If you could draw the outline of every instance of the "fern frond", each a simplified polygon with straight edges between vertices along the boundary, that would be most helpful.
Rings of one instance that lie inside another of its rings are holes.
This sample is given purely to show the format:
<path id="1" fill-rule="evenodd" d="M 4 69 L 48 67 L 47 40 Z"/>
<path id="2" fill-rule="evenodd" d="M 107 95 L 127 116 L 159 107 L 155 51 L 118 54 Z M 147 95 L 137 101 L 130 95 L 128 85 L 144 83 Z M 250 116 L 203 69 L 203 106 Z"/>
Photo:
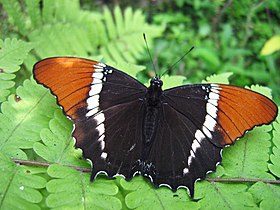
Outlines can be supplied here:
<path id="1" fill-rule="evenodd" d="M 49 109 L 55 105 L 55 100 L 53 96 L 46 89 L 41 86 L 37 85 L 34 81 L 26 80 L 23 85 L 17 88 L 16 93 L 18 97 L 17 100 L 14 95 L 9 96 L 8 100 L 2 103 L 0 117 L 0 137 L 0 152 L 17 159 L 27 159 L 27 156 L 23 149 L 29 149 L 33 147 L 33 143 L 40 140 L 40 130 L 48 127 L 48 122 L 53 116 L 53 109 Z"/>
<path id="2" fill-rule="evenodd" d="M 43 196 L 38 189 L 44 188 L 46 184 L 46 180 L 40 176 L 36 175 L 36 168 L 34 172 L 32 167 L 17 165 L 6 156 L 0 152 L 0 166 L 1 170 L 0 189 L 0 209 L 40 209 L 39 204 L 42 200 Z M 47 170 L 40 170 L 43 172 Z"/>
<path id="3" fill-rule="evenodd" d="M 32 28 L 36 28 L 40 26 L 42 23 L 42 19 L 40 13 L 40 0 L 25 0 L 26 5 L 29 16 L 30 17 L 31 25 Z"/>
<path id="4" fill-rule="evenodd" d="M 116 61 L 135 62 L 141 55 L 145 47 L 145 44 L 142 37 L 143 31 L 148 35 L 150 40 L 160 35 L 164 28 L 160 26 L 153 26 L 146 23 L 145 18 L 141 10 L 137 10 L 133 13 L 131 8 L 127 8 L 124 12 L 123 16 L 119 7 L 116 7 L 113 14 L 110 13 L 108 8 L 104 7 L 104 25 L 106 29 L 108 41 L 101 46 L 100 52 L 106 59 Z"/>
<path id="5" fill-rule="evenodd" d="M 260 209 L 280 209 L 280 201 L 279 203 L 280 197 L 280 186 L 270 184 L 266 184 L 261 182 L 259 182 L 250 187 L 249 191 L 253 196 L 256 203 L 258 203 Z"/>
<path id="6" fill-rule="evenodd" d="M 229 84 L 229 80 L 230 76 L 234 73 L 228 72 L 227 73 L 223 73 L 216 75 L 215 74 L 207 77 L 206 79 L 201 82 L 203 83 L 214 83 L 225 84 Z"/>
<path id="7" fill-rule="evenodd" d="M 273 136 L 272 141 L 273 142 L 272 153 L 270 156 L 271 165 L 270 163 L 268 166 L 268 167 L 271 173 L 273 173 L 276 177 L 280 178 L 280 115 L 279 112 L 275 122 L 273 124 L 273 128 L 274 128 L 273 132 Z M 278 110 L 280 110 L 280 107 L 278 107 Z"/>
<path id="8" fill-rule="evenodd" d="M 8 14 L 10 23 L 16 26 L 16 27 L 20 34 L 25 35 L 27 32 L 26 22 L 25 22 L 21 7 L 19 1 L 17 0 L 9 1 L 11 0 L 2 0 L 1 2 L 5 10 Z"/>
<path id="9" fill-rule="evenodd" d="M 41 130 L 40 137 L 42 140 L 42 142 L 36 142 L 33 147 L 34 151 L 41 157 L 50 163 L 57 163 L 67 165 L 77 166 L 82 167 L 90 167 L 88 163 L 81 157 L 82 155 L 81 150 L 74 150 L 74 141 L 71 134 L 73 128 L 72 124 L 63 114 L 61 110 L 56 110 L 54 117 L 49 123 L 49 128 L 45 128 Z"/>
<path id="10" fill-rule="evenodd" d="M 53 25 L 47 25 L 40 29 L 34 31 L 29 35 L 30 41 L 37 43 L 37 47 L 35 49 L 37 54 L 42 58 L 55 56 L 78 55 L 82 57 L 86 57 L 88 53 L 87 49 L 83 47 L 89 43 L 90 43 L 88 36 L 85 31 L 79 26 L 73 26 L 69 24 L 63 24 L 58 23 Z M 81 37 L 83 39 L 77 39 Z"/>
<path id="11" fill-rule="evenodd" d="M 244 209 L 246 208 L 251 209 L 255 209 L 258 207 L 254 201 L 253 197 L 251 193 L 247 192 L 247 188 L 246 184 L 233 184 L 225 183 L 211 182 L 203 181 L 201 182 L 197 182 L 195 188 L 196 192 L 195 193 L 195 199 L 199 199 L 198 204 L 205 209 Z"/>
<path id="12" fill-rule="evenodd" d="M 75 169 L 55 164 L 49 166 L 47 171 L 49 176 L 53 177 L 47 184 L 47 189 L 50 194 L 46 200 L 46 205 L 50 208 L 57 208 L 72 209 L 73 207 L 76 209 L 122 209 L 122 204 L 116 196 L 118 192 L 118 188 L 113 180 L 98 178 L 92 183 L 90 181 L 90 173 L 86 174 L 81 172 L 76 171 Z"/>
<path id="13" fill-rule="evenodd" d="M 153 185 L 145 182 L 143 177 L 134 177 L 129 183 L 123 179 L 119 180 L 122 187 L 127 193 L 125 197 L 125 202 L 126 206 L 130 209 L 139 209 L 137 208 L 146 209 L 198 209 L 199 205 L 195 202 L 191 201 L 189 197 L 184 189 L 180 189 L 175 192 L 173 192 L 165 187 L 160 187 L 159 189 L 155 189 Z"/>
<path id="14" fill-rule="evenodd" d="M 51 23 L 55 22 L 54 16 L 55 12 L 56 4 L 57 1 L 49 0 L 44 0 L 43 3 L 42 12 L 42 16 L 43 22 L 47 23 Z"/>
<path id="15" fill-rule="evenodd" d="M 4 41 L 0 39 L 0 103 L 6 100 L 6 98 L 10 93 L 10 89 L 14 87 L 15 83 L 13 80 L 14 80 L 16 76 L 14 73 L 18 71 L 20 68 L 20 66 L 23 62 L 29 52 L 32 48 L 32 44 L 19 40 L 15 39 L 10 39 L 8 38 L 4 40 Z"/>

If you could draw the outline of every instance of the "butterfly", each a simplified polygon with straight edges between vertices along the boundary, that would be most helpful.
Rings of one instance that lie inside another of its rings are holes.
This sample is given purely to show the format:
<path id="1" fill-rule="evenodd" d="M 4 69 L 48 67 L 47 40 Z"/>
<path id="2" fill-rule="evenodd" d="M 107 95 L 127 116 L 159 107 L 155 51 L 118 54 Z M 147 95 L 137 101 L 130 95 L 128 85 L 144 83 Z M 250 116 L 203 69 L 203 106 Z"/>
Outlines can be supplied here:
<path id="1" fill-rule="evenodd" d="M 87 59 L 72 57 L 55 57 L 42 60 L 35 64 L 33 71 L 35 80 L 39 83 L 50 89 L 65 113 L 74 122 L 74 129 L 72 134 L 76 141 L 76 147 L 82 149 L 84 158 L 91 160 L 93 165 L 91 176 L 92 181 L 100 173 L 104 173 L 111 177 L 122 175 L 128 181 L 137 174 L 148 177 L 155 186 L 167 186 L 175 191 L 180 187 L 188 188 L 191 197 L 194 197 L 194 185 L 197 180 L 204 179 L 209 171 L 215 171 L 217 164 L 222 161 L 221 152 L 224 147 L 232 144 L 255 126 L 271 123 L 276 117 L 278 110 L 277 106 L 268 98 L 260 94 L 247 89 L 221 84 L 204 84 L 184 85 L 162 91 L 163 83 L 159 76 L 152 77 L 148 88 L 132 77 L 121 71 L 103 63 Z"/>

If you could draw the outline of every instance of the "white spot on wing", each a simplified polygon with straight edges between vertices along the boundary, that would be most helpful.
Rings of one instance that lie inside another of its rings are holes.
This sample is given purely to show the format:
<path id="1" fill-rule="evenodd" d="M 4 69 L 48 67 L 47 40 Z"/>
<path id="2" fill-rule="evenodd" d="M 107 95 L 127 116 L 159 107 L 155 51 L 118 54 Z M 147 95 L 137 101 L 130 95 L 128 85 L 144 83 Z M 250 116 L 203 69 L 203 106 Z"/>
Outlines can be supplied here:
<path id="1" fill-rule="evenodd" d="M 218 100 L 210 99 L 208 99 L 208 103 L 210 103 L 215 106 L 218 106 Z"/>
<path id="2" fill-rule="evenodd" d="M 185 174 L 189 173 L 189 169 L 188 168 L 184 168 L 183 171 L 183 175 L 187 175 Z"/>
<path id="3" fill-rule="evenodd" d="M 135 148 L 136 144 L 137 143 L 134 144 L 130 147 L 129 152 L 130 152 Z"/>
<path id="4" fill-rule="evenodd" d="M 192 161 L 192 158 L 195 158 L 195 155 L 193 151 L 191 149 L 190 154 L 188 158 L 188 165 L 189 167 Z"/>
<path id="5" fill-rule="evenodd" d="M 101 84 L 93 84 L 95 85 L 91 85 L 91 88 L 89 92 L 89 96 L 97 95 L 101 92 L 102 88 L 103 85 Z"/>
<path id="6" fill-rule="evenodd" d="M 92 75 L 93 78 L 96 79 L 100 79 L 100 81 L 103 77 L 104 76 L 103 73 L 99 72 L 94 72 Z"/>
<path id="7" fill-rule="evenodd" d="M 103 112 L 101 112 L 95 116 L 94 117 L 95 121 L 96 119 L 97 125 L 98 125 L 104 122 L 105 120 L 105 114 L 104 116 Z"/>
<path id="8" fill-rule="evenodd" d="M 200 143 L 199 145 L 198 140 L 194 140 L 191 147 L 192 147 L 192 151 L 194 151 L 195 152 L 199 147 L 200 149 Z"/>
<path id="9" fill-rule="evenodd" d="M 87 105 L 88 103 L 87 109 L 90 110 L 99 106 L 99 95 L 94 95 L 90 97 L 87 99 Z"/>
<path id="10" fill-rule="evenodd" d="M 101 157 L 102 159 L 106 159 L 108 154 L 106 152 L 102 152 Z"/>
<path id="11" fill-rule="evenodd" d="M 197 130 L 195 134 L 195 138 L 200 142 L 202 141 L 205 136 L 204 135 L 201 131 L 202 130 Z"/>
<path id="12" fill-rule="evenodd" d="M 214 118 L 218 117 L 217 116 L 217 109 L 218 111 L 217 107 L 208 102 L 206 106 L 206 110 L 208 114 L 212 116 Z"/>
<path id="13" fill-rule="evenodd" d="M 100 142 L 101 150 L 104 150 L 105 146 L 105 142 L 103 141 Z"/>
<path id="14" fill-rule="evenodd" d="M 219 85 L 213 84 L 212 83 L 210 90 L 204 86 L 202 86 L 202 89 L 206 91 L 207 94 L 209 91 L 209 96 L 204 98 L 207 100 L 206 107 L 206 114 L 204 122 L 200 131 L 200 129 L 196 130 L 195 134 L 195 138 L 192 143 L 190 151 L 190 154 L 188 158 L 188 167 L 192 163 L 192 159 L 195 158 L 195 152 L 200 148 L 201 144 L 201 143 L 206 137 L 210 139 L 212 138 L 212 135 L 210 131 L 214 131 L 216 124 L 217 124 L 215 119 L 217 118 L 218 108 L 217 109 L 219 97 Z M 184 171 L 184 170 L 188 168 L 184 168 L 183 170 L 183 174 L 187 174 Z"/>
<path id="15" fill-rule="evenodd" d="M 203 128 L 202 129 L 205 135 L 210 139 L 212 138 L 212 134 L 211 133 L 208 129 L 209 128 L 206 128 L 203 124 Z"/>
<path id="16" fill-rule="evenodd" d="M 216 125 L 216 122 L 208 113 L 205 118 L 205 121 L 203 125 L 208 128 L 209 131 L 214 131 L 214 129 Z"/>
<path id="17" fill-rule="evenodd" d="M 209 93 L 209 98 L 212 99 L 218 100 L 219 98 L 219 94 L 212 92 Z"/>
<path id="18" fill-rule="evenodd" d="M 95 85 L 98 84 L 102 84 L 102 80 L 97 78 L 93 78 L 93 80 L 91 84 Z"/>
<path id="19" fill-rule="evenodd" d="M 90 110 L 86 113 L 86 117 L 90 117 L 94 115 L 99 111 L 99 107 L 95 107 L 97 108 L 94 108 Z"/>
<path id="20" fill-rule="evenodd" d="M 101 141 L 100 142 L 104 140 L 105 136 L 103 133 L 98 139 L 97 141 Z"/>
<path id="21" fill-rule="evenodd" d="M 99 134 L 103 134 L 105 132 L 105 128 L 104 123 L 99 124 L 96 128 L 98 130 Z"/>

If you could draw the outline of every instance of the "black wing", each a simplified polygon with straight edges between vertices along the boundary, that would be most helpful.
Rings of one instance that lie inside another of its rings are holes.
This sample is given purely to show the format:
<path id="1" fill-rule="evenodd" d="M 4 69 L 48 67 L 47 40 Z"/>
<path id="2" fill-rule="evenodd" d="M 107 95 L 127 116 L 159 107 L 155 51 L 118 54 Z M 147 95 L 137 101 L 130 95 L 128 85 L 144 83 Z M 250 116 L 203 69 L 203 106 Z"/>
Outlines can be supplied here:
<path id="1" fill-rule="evenodd" d="M 75 127 L 73 132 L 73 136 L 76 140 L 76 147 L 81 148 L 83 152 L 83 156 L 91 160 L 93 164 L 92 179 L 100 172 L 105 172 L 111 177 L 117 174 L 123 175 L 129 180 L 137 170 L 139 172 L 138 161 L 141 155 L 142 121 L 144 113 L 143 105 L 143 101 L 147 88 L 136 80 L 124 73 L 102 63 L 85 59 L 77 58 L 61 57 L 59 58 L 51 58 L 40 61 L 34 67 L 34 77 L 40 83 L 51 89 L 52 93 L 56 95 L 59 105 L 61 105 L 65 113 L 73 120 Z"/>
<path id="2" fill-rule="evenodd" d="M 167 185 L 174 190 L 181 186 L 189 189 L 191 197 L 194 193 L 194 182 L 199 179 L 204 179 L 208 171 L 215 171 L 217 164 L 221 162 L 221 152 L 223 147 L 231 144 L 244 134 L 248 130 L 252 129 L 255 125 L 267 124 L 274 120 L 277 114 L 277 106 L 268 98 L 252 91 L 227 85 L 206 84 L 204 85 L 188 85 L 170 89 L 163 92 L 161 111 L 157 134 L 146 162 L 151 166 L 146 175 L 150 177 L 156 185 Z"/>

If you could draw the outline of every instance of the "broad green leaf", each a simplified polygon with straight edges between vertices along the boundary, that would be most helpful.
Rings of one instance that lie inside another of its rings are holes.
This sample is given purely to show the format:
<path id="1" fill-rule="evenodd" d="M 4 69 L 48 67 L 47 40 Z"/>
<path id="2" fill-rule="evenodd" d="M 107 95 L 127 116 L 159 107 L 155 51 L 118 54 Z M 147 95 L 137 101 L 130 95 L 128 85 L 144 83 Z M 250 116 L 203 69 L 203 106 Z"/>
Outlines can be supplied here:
<path id="1" fill-rule="evenodd" d="M 280 201 L 279 203 L 280 197 L 280 187 L 279 185 L 267 184 L 261 182 L 257 182 L 259 183 L 255 183 L 252 187 L 250 187 L 249 191 L 253 196 L 255 200 L 255 202 L 259 204 L 260 209 L 280 209 Z"/>
<path id="2" fill-rule="evenodd" d="M 264 45 L 260 53 L 260 54 L 265 56 L 268 55 L 269 55 L 280 49 L 280 35 L 276 35 L 272 37 L 264 44 Z"/>
<path id="3" fill-rule="evenodd" d="M 17 97 L 13 95 L 9 96 L 8 100 L 2 103 L 1 107 L 0 120 L 1 127 L 0 128 L 0 152 L 1 152 L 11 157 L 21 159 L 26 159 L 27 157 L 25 153 L 22 149 L 29 149 L 33 147 L 33 143 L 40 140 L 40 133 L 41 129 L 48 127 L 48 122 L 53 116 L 53 108 L 58 108 L 55 102 L 55 98 L 49 94 L 49 92 L 43 86 L 35 84 L 34 80 L 26 80 L 22 86 L 18 87 L 16 91 Z"/>
<path id="4" fill-rule="evenodd" d="M 187 190 L 183 189 L 180 189 L 173 193 L 169 188 L 165 187 L 161 187 L 158 189 L 153 186 L 146 181 L 144 181 L 144 178 L 140 176 L 132 178 L 134 179 L 128 182 L 123 179 L 119 180 L 121 185 L 128 193 L 125 198 L 125 203 L 129 209 L 141 209 L 145 210 L 154 209 L 197 209 L 200 207 L 197 203 L 190 200 Z"/>
<path id="5" fill-rule="evenodd" d="M 231 209 L 258 209 L 255 203 L 251 194 L 247 192 L 246 193 L 247 187 L 245 184 L 230 184 L 215 182 L 210 182 L 205 181 L 201 182 L 197 182 L 195 189 L 195 199 L 199 199 L 198 203 L 202 207 L 199 209 L 224 209 L 222 210 Z"/>
<path id="6" fill-rule="evenodd" d="M 275 122 L 273 123 L 273 127 L 274 129 L 272 135 L 273 136 L 272 140 L 273 142 L 272 153 L 270 156 L 271 165 L 270 163 L 268 166 L 268 167 L 271 173 L 272 173 L 279 178 L 280 178 L 280 115 L 279 112 Z M 278 107 L 278 111 L 280 108 L 280 107 Z"/>
<path id="7" fill-rule="evenodd" d="M 95 179 L 93 183 L 90 182 L 90 174 L 88 173 L 80 172 L 72 168 L 67 167 L 55 164 L 53 164 L 47 169 L 49 176 L 53 177 L 47 184 L 47 189 L 50 194 L 46 199 L 46 203 L 49 208 L 56 209 L 114 209 L 122 209 L 122 204 L 119 199 L 115 197 L 118 192 L 118 188 L 115 184 L 113 180 L 109 180 L 100 178 Z"/>
<path id="8" fill-rule="evenodd" d="M 37 174 L 36 167 L 34 171 L 32 167 L 18 165 L 13 162 L 6 156 L 0 152 L 0 167 L 1 171 L 0 188 L 0 209 L 40 209 L 38 205 L 42 200 L 42 195 L 38 189 L 45 188 L 46 180 Z M 42 170 L 39 172 L 43 172 Z"/>

